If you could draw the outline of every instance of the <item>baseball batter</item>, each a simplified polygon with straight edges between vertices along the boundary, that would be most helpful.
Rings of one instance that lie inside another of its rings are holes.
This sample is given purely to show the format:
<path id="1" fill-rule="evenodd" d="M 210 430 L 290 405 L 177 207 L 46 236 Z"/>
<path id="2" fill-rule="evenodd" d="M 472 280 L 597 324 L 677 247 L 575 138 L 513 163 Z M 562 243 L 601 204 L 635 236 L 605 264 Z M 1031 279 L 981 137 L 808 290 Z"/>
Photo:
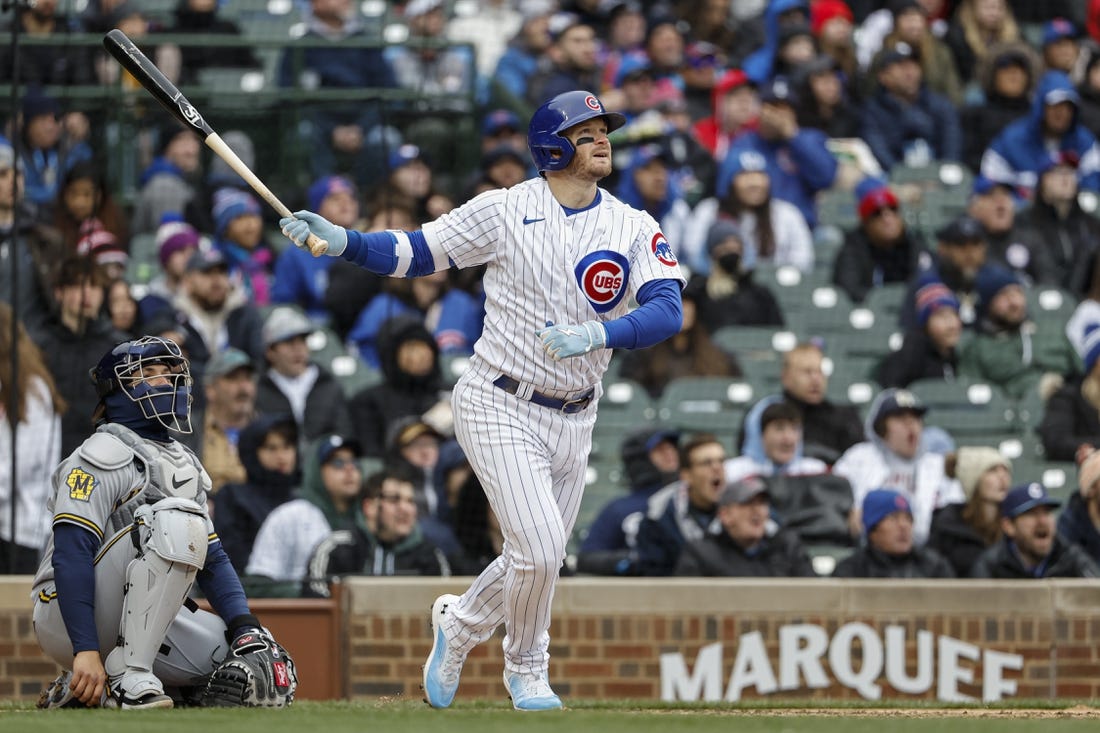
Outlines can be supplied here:
<path id="1" fill-rule="evenodd" d="M 462 596 L 442 595 L 432 607 L 433 647 L 425 664 L 423 684 L 427 701 L 436 708 L 451 705 L 467 653 L 504 623 L 504 682 L 516 710 L 547 710 L 563 706 L 548 682 L 548 629 L 555 585 L 580 504 L 602 378 L 614 348 L 644 348 L 675 334 L 681 326 L 680 290 L 684 282 L 671 247 L 650 215 L 626 206 L 596 185 L 612 171 L 610 132 L 625 124 L 622 115 L 607 112 L 594 94 L 578 90 L 556 96 L 536 110 L 528 130 L 528 146 L 541 176 L 502 190 L 487 191 L 415 232 L 350 233 L 305 210 L 279 222 L 285 234 L 300 247 L 310 232 L 330 242 L 329 251 L 383 276 L 416 277 L 449 267 L 487 266 L 483 283 L 486 299 L 485 325 L 469 367 L 452 393 L 456 436 L 484 488 L 504 534 L 504 549 Z M 628 313 L 631 296 L 641 305 Z"/>
<path id="2" fill-rule="evenodd" d="M 195 455 L 171 436 L 169 431 L 190 432 L 191 380 L 187 362 L 174 342 L 149 336 L 115 345 L 90 373 L 101 401 L 96 410 L 97 430 L 55 470 L 48 508 L 53 517 L 52 534 L 33 584 L 33 625 L 41 649 L 65 669 L 40 697 L 39 707 L 109 706 L 130 709 L 173 707 L 165 686 L 194 693 L 190 701 L 216 705 L 281 705 L 292 699 L 297 680 L 292 662 L 252 615 L 240 583 L 206 513 L 206 496 L 211 480 Z M 200 611 L 186 596 L 196 579 L 218 614 Z M 245 690 L 258 658 L 264 658 L 259 673 L 273 681 L 258 700 L 255 689 Z"/>

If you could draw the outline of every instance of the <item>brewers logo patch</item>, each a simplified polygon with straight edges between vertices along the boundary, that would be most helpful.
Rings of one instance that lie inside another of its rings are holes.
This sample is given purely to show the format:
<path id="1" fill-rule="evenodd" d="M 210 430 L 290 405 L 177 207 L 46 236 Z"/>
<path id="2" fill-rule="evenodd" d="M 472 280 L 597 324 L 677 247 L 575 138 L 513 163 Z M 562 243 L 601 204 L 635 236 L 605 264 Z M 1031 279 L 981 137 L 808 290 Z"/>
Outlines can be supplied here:
<path id="1" fill-rule="evenodd" d="M 676 256 L 663 233 L 657 232 L 653 237 L 651 243 L 651 249 L 658 261 L 667 266 L 676 266 L 678 263 Z"/>
<path id="2" fill-rule="evenodd" d="M 575 267 L 575 274 L 579 285 L 586 298 L 597 313 L 605 313 L 611 310 L 621 301 L 627 290 L 626 286 L 629 274 L 629 265 L 627 259 L 621 254 L 607 249 L 587 254 Z"/>
<path id="3" fill-rule="evenodd" d="M 87 502 L 96 486 L 96 480 L 94 476 L 80 468 L 74 468 L 67 477 L 65 482 L 69 489 L 69 497 L 74 500 Z"/>

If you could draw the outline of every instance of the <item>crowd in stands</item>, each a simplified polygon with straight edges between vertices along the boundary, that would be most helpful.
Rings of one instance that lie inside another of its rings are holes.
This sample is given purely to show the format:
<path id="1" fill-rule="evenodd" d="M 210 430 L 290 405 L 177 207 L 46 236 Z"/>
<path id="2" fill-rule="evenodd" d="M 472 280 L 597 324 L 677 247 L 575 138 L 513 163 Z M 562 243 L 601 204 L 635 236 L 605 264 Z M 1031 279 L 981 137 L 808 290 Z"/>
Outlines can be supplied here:
<path id="1" fill-rule="evenodd" d="M 151 113 L 134 139 L 109 141 L 107 121 L 68 103 L 66 88 L 128 83 L 104 52 L 65 38 L 120 27 L 147 48 L 170 79 L 196 85 L 208 69 L 259 70 L 275 89 L 380 91 L 375 97 L 311 105 L 285 139 L 308 150 L 308 184 L 279 193 L 342 226 L 374 231 L 416 228 L 485 190 L 514 185 L 533 174 L 524 132 L 531 110 L 556 93 L 588 88 L 628 122 L 612 134 L 616 172 L 601 184 L 613 195 L 657 218 L 687 275 L 682 332 L 649 350 L 614 355 L 611 376 L 633 382 L 654 402 L 679 380 L 748 378 L 751 355 L 718 334 L 749 328 L 797 333 L 775 366 L 773 389 L 757 393 L 735 423 L 713 433 L 658 421 L 617 433 L 625 495 L 605 484 L 595 495 L 613 499 L 574 533 L 578 552 L 562 571 L 608 575 L 819 576 L 822 546 L 836 558 L 834 577 L 1100 577 L 1100 85 L 1100 0 L 479 0 L 410 0 L 386 5 L 403 32 L 398 43 L 353 0 L 296 0 L 297 25 L 271 65 L 215 0 L 184 0 L 163 16 L 130 2 L 92 1 L 82 13 L 63 14 L 56 0 L 0 15 L 36 41 L 13 58 L 0 53 L 0 84 L 22 84 L 20 108 L 3 121 L 0 154 L 0 392 L 15 390 L 19 478 L 0 466 L 0 564 L 30 572 L 48 528 L 43 475 L 90 434 L 97 400 L 87 370 L 116 341 L 144 333 L 169 337 L 185 350 L 194 380 L 195 433 L 182 437 L 211 472 L 213 522 L 234 565 L 253 595 L 324 597 L 343 575 L 477 574 L 501 551 L 501 534 L 482 490 L 454 439 L 449 394 L 455 365 L 472 352 L 484 319 L 479 268 L 395 281 L 290 246 L 255 193 L 189 129 Z M 1045 460 L 1078 463 L 1078 490 L 1064 501 L 994 446 L 965 444 L 936 424 L 936 411 L 909 387 L 930 382 L 981 382 L 1010 400 L 1041 405 L 1032 442 Z M 773 283 L 781 269 L 857 307 L 894 288 L 898 339 L 863 374 L 827 373 L 829 335 L 814 332 Z M 140 151 L 131 191 L 108 179 L 120 145 Z M 1057 322 L 1038 319 L 1034 295 L 1052 289 L 1076 306 Z M 240 46 L 158 43 L 163 33 L 238 36 Z M 875 390 L 861 405 L 834 398 L 827 384 L 859 379 Z M 269 155 L 244 130 L 222 135 L 248 164 Z M 956 177 L 906 184 L 906 173 L 950 167 Z M 450 113 L 474 115 L 477 139 L 459 138 Z M 477 164 L 457 172 L 441 164 L 460 148 Z M 26 375 L 13 382 L 8 370 L 13 349 Z M 10 528 L 12 484 L 18 484 L 17 529 Z M 394 90 L 432 100 L 428 114 Z M 12 421 L 2 421 L 0 447 L 12 441 Z M 823 202 L 843 198 L 842 216 Z"/>

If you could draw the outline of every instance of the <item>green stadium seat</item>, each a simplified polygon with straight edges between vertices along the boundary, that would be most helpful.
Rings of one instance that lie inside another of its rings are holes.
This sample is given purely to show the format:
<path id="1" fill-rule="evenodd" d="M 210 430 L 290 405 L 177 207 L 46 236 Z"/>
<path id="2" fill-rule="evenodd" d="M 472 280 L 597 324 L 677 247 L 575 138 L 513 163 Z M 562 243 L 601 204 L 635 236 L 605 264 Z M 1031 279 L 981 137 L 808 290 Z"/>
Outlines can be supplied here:
<path id="1" fill-rule="evenodd" d="M 307 336 L 306 340 L 313 362 L 324 365 L 330 365 L 335 357 L 348 354 L 349 352 L 339 335 L 334 331 L 328 328 L 318 328 Z M 296 307 L 294 306 L 281 306 L 285 307 Z"/>
<path id="2" fill-rule="evenodd" d="M 329 369 L 341 385 L 346 396 L 350 398 L 365 388 L 384 382 L 384 376 L 381 371 L 368 366 L 357 354 L 340 354 L 333 357 L 329 363 Z"/>
<path id="3" fill-rule="evenodd" d="M 778 391 L 779 387 L 783 355 L 798 343 L 798 336 L 788 329 L 739 326 L 728 326 L 717 330 L 712 336 L 716 344 L 725 351 L 735 355 L 743 374 L 743 379 L 749 382 L 758 397 Z"/>
<path id="4" fill-rule="evenodd" d="M 1042 328 L 1049 328 L 1064 331 L 1065 325 L 1077 307 L 1079 302 L 1078 298 L 1071 292 L 1060 288 L 1040 285 L 1036 285 L 1027 289 L 1026 293 L 1029 316 Z"/>
<path id="5" fill-rule="evenodd" d="M 154 279 L 161 271 L 156 244 L 156 233 L 136 234 L 130 239 L 129 252 L 129 258 L 125 278 L 132 285 L 146 285 Z"/>
<path id="6" fill-rule="evenodd" d="M 896 326 L 908 291 L 908 283 L 890 283 L 875 287 L 869 292 L 861 305 L 874 313 L 876 319 L 889 320 Z"/>
<path id="7" fill-rule="evenodd" d="M 852 312 L 852 302 L 845 291 L 832 285 L 821 285 L 810 288 L 804 293 L 805 301 L 803 307 L 793 314 L 787 316 L 787 323 L 803 336 L 803 340 L 815 337 L 825 337 L 833 333 L 845 332 L 853 327 L 850 320 Z"/>
<path id="8" fill-rule="evenodd" d="M 819 194 L 816 203 L 817 216 L 819 225 L 834 226 L 842 230 L 849 230 L 858 225 L 859 219 L 853 192 L 841 189 L 829 189 Z"/>
<path id="9" fill-rule="evenodd" d="M 895 165 L 890 172 L 890 182 L 895 185 L 908 184 L 916 185 L 923 189 L 930 190 L 944 189 L 956 192 L 963 191 L 968 195 L 973 183 L 974 174 L 968 167 L 960 163 L 952 161 L 934 161 L 926 166 L 913 167 L 902 164 Z"/>
<path id="10" fill-rule="evenodd" d="M 930 409 L 924 423 L 942 428 L 954 437 L 959 444 L 977 444 L 997 446 L 1006 439 L 1018 439 L 1018 425 L 1015 413 L 1015 404 L 993 385 L 965 380 L 950 382 L 939 379 L 922 379 L 909 385 L 909 389 Z"/>
<path id="11" fill-rule="evenodd" d="M 604 393 L 599 402 L 596 426 L 596 430 L 615 430 L 621 436 L 631 429 L 653 421 L 657 416 L 657 410 L 647 391 L 639 384 L 632 380 L 619 378 L 604 384 Z"/>
<path id="12" fill-rule="evenodd" d="M 749 381 L 719 377 L 686 377 L 674 380 L 667 386 L 658 405 L 658 419 L 662 423 L 690 432 L 715 434 L 731 450 L 745 414 L 756 400 L 762 397 Z"/>
<path id="13" fill-rule="evenodd" d="M 444 384 L 448 387 L 452 387 L 456 384 L 458 379 L 466 370 L 469 367 L 470 357 L 466 355 L 444 355 L 440 357 L 440 363 Z"/>

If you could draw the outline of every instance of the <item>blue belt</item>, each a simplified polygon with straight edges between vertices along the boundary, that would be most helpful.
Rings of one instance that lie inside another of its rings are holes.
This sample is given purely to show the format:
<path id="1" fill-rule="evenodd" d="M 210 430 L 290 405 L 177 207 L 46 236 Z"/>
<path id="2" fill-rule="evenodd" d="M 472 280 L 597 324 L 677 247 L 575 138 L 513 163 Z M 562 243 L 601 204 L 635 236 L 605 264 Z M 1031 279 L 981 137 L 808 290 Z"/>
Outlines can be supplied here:
<path id="1" fill-rule="evenodd" d="M 585 394 L 578 398 L 569 400 L 561 399 L 549 396 L 536 391 L 532 390 L 529 401 L 538 405 L 570 414 L 582 411 L 588 407 L 594 396 L 594 390 L 590 389 Z M 520 382 L 510 377 L 502 375 L 492 382 L 495 386 L 510 394 L 518 396 Z"/>

